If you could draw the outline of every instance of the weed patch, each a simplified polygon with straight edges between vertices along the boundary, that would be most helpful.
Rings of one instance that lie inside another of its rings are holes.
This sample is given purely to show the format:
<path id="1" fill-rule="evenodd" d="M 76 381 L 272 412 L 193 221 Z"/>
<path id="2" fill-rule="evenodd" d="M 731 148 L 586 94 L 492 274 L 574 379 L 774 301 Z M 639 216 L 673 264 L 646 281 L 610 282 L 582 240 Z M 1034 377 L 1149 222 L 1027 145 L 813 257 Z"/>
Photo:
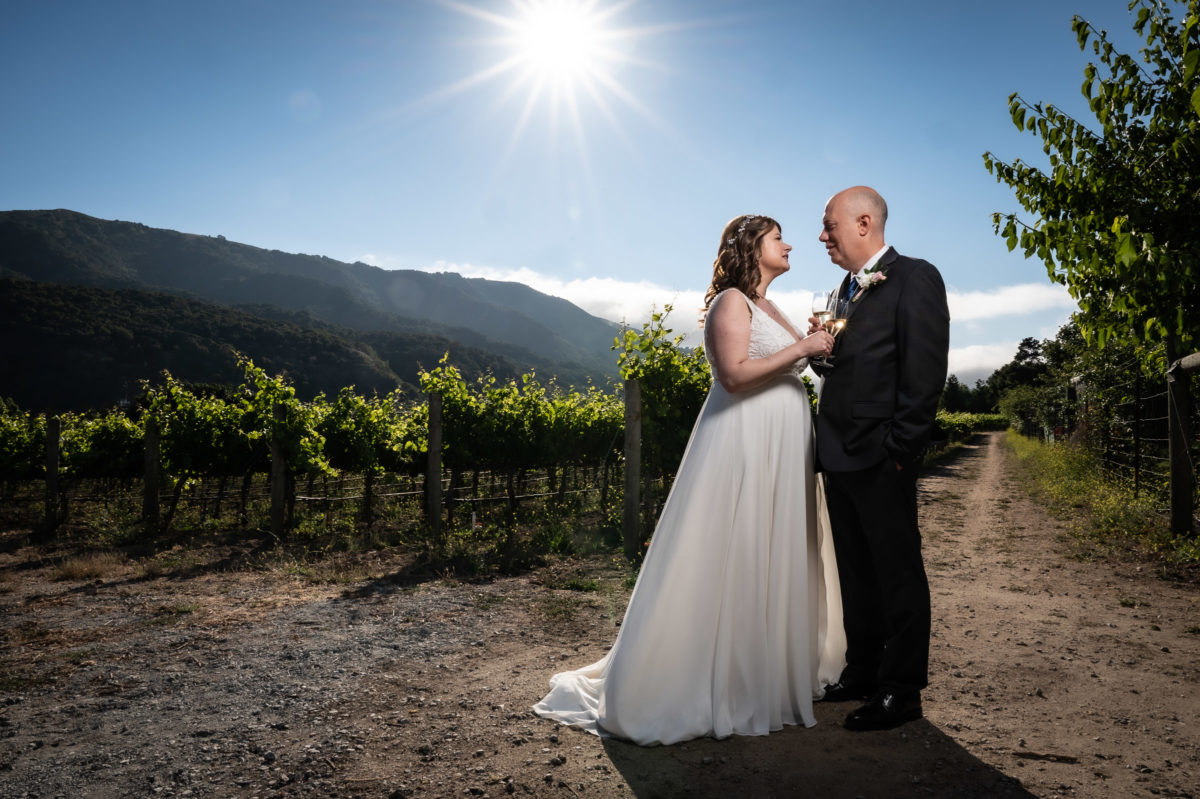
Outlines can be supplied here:
<path id="1" fill-rule="evenodd" d="M 543 614 L 550 619 L 560 621 L 568 621 L 574 618 L 578 609 L 577 600 L 568 596 L 550 595 L 543 600 L 541 609 Z"/>
<path id="2" fill-rule="evenodd" d="M 1195 540 L 1171 537 L 1167 518 L 1158 511 L 1156 500 L 1145 493 L 1135 496 L 1132 487 L 1110 477 L 1100 467 L 1096 459 L 1083 449 L 1066 444 L 1049 445 L 1009 430 L 1005 438 L 1006 446 L 1019 463 L 1018 476 L 1034 497 L 1066 522 L 1072 535 L 1109 553 L 1133 550 L 1168 563 L 1188 567 L 1200 566 L 1200 547 Z"/>
<path id="3" fill-rule="evenodd" d="M 575 576 L 566 579 L 554 580 L 547 583 L 547 587 L 557 589 L 585 592 L 592 592 L 599 591 L 600 585 L 596 579 L 579 577 Z"/>
<path id="4" fill-rule="evenodd" d="M 186 617 L 198 611 L 200 606 L 196 604 L 189 604 L 177 603 L 162 606 L 156 609 L 153 616 L 144 623 L 148 625 L 168 625 L 177 623 Z"/>

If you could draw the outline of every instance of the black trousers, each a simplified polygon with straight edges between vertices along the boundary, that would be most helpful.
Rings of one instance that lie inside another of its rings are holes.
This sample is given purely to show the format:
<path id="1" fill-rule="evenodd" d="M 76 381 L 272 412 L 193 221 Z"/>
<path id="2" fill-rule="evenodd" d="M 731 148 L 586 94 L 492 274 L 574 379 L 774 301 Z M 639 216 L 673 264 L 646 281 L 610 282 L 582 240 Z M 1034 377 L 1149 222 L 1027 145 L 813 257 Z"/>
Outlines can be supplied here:
<path id="1" fill-rule="evenodd" d="M 931 626 L 930 594 L 922 557 L 917 515 L 916 466 L 900 470 L 889 457 L 876 466 L 853 472 L 826 472 L 826 494 L 840 580 L 848 647 L 845 679 L 850 682 L 877 683 L 881 689 L 917 693 L 928 684 L 928 657 Z"/>

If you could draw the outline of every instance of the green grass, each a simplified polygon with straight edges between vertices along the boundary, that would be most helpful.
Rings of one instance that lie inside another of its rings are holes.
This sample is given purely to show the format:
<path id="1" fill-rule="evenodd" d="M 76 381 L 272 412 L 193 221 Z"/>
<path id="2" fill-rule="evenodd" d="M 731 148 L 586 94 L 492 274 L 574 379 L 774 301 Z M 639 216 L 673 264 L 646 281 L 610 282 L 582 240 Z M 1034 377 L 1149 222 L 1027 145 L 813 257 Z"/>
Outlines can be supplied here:
<path id="1" fill-rule="evenodd" d="M 96 654 L 94 650 L 90 649 L 83 649 L 79 650 L 73 650 L 63 653 L 58 656 L 64 661 L 77 666 L 92 661 Z"/>
<path id="2" fill-rule="evenodd" d="M 575 576 L 568 578 L 549 581 L 546 587 L 557 589 L 561 589 L 584 592 L 592 592 L 599 591 L 600 585 L 597 579 Z"/>
<path id="3" fill-rule="evenodd" d="M 1159 511 L 1157 501 L 1145 493 L 1135 497 L 1131 487 L 1106 475 L 1095 458 L 1083 449 L 1066 444 L 1048 445 L 1009 430 L 1006 435 L 1006 444 L 1019 463 L 1018 474 L 1033 496 L 1066 522 L 1068 531 L 1077 538 L 1113 552 L 1135 551 L 1150 555 L 1167 565 L 1190 567 L 1200 566 L 1200 540 L 1171 536 L 1167 516 Z"/>
<path id="4" fill-rule="evenodd" d="M 179 622 L 184 618 L 198 611 L 201 607 L 197 604 L 175 603 L 156 608 L 152 617 L 143 622 L 146 626 L 171 625 Z"/>
<path id="5" fill-rule="evenodd" d="M 578 605 L 576 600 L 570 597 L 554 596 L 546 596 L 541 603 L 541 612 L 550 619 L 564 621 L 568 621 L 574 618 L 578 610 Z"/>

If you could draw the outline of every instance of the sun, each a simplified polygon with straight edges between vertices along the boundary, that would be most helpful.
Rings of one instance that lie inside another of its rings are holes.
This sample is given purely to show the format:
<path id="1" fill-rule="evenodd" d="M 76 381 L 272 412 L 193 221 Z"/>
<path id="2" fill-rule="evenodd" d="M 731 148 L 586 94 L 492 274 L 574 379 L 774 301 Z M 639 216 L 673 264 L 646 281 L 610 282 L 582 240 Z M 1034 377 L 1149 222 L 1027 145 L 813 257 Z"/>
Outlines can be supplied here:
<path id="1" fill-rule="evenodd" d="M 604 45 L 614 35 L 605 28 L 604 14 L 596 11 L 593 4 L 569 0 L 542 0 L 528 3 L 512 21 L 511 46 L 525 68 L 537 78 L 567 87 L 596 78 L 600 72 L 608 69 L 618 55 Z"/>
<path id="2" fill-rule="evenodd" d="M 631 110 L 657 125 L 654 115 L 622 84 L 621 71 L 628 66 L 655 66 L 635 56 L 633 43 L 670 26 L 642 27 L 617 27 L 615 22 L 636 0 L 621 0 L 605 3 L 601 0 L 509 0 L 509 13 L 500 13 L 456 0 L 442 0 L 442 5 L 486 23 L 491 34 L 482 42 L 498 55 L 493 62 L 426 99 L 439 100 L 494 82 L 506 83 L 494 97 L 498 106 L 523 97 L 509 146 L 510 152 L 541 107 L 551 128 L 568 127 L 584 150 L 585 108 L 601 115 L 620 138 L 625 136 L 619 110 Z"/>

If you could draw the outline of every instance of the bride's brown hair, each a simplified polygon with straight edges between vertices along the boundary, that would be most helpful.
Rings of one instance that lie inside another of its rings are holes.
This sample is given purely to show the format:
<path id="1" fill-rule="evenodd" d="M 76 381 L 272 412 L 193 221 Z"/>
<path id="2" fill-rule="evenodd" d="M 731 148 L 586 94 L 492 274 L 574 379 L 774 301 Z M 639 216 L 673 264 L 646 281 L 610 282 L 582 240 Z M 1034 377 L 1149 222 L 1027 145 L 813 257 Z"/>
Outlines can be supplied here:
<path id="1" fill-rule="evenodd" d="M 752 300 L 758 297 L 757 288 L 760 282 L 759 255 L 763 238 L 772 230 L 781 226 L 773 219 L 766 216 L 750 214 L 736 217 L 726 225 L 721 237 L 718 254 L 713 264 L 713 275 L 711 283 L 705 295 L 704 306 L 706 310 L 720 292 L 735 287 Z"/>

